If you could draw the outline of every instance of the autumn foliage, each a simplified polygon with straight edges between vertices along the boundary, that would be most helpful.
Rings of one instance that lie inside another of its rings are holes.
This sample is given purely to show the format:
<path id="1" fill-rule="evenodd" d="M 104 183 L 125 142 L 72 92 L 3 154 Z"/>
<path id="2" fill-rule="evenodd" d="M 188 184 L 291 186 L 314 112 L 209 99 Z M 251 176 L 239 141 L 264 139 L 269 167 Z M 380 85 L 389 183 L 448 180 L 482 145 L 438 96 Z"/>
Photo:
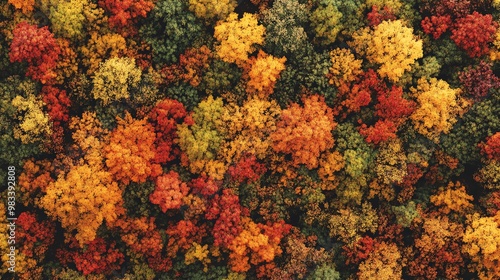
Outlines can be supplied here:
<path id="1" fill-rule="evenodd" d="M 500 0 L 249 0 L 5 0 L 0 5 L 0 164 L 5 175 L 0 177 L 0 217 L 0 279 L 24 279 L 147 279 L 328 279 L 500 279 Z M 11 272 L 15 254 L 15 274 Z"/>

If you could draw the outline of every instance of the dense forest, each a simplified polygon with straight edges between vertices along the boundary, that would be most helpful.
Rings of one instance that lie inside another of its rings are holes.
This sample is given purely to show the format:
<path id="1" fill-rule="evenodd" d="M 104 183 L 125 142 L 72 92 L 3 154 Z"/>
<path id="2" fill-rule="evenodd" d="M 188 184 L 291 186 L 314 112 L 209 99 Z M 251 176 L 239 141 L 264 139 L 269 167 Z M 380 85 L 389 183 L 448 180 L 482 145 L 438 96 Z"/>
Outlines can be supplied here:
<path id="1" fill-rule="evenodd" d="M 0 5 L 0 157 L 1 175 L 0 279 L 235 279 L 500 279 L 500 0 L 39 0 L 1 0 Z"/>

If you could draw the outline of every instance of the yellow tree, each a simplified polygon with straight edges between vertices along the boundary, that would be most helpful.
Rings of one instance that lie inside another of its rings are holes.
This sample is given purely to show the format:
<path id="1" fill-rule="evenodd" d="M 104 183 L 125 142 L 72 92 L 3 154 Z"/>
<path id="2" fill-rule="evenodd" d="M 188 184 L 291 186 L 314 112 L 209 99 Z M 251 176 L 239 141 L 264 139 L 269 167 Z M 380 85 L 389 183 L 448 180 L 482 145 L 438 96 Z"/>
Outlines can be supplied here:
<path id="1" fill-rule="evenodd" d="M 273 143 L 268 136 L 276 130 L 276 122 L 281 112 L 279 106 L 274 100 L 268 101 L 256 97 L 252 97 L 245 101 L 241 107 L 235 104 L 229 104 L 225 106 L 221 117 L 222 121 L 220 124 L 222 130 L 226 136 L 227 141 L 223 144 L 220 155 L 223 155 L 228 163 L 239 160 L 242 155 L 246 153 L 253 154 L 260 159 L 264 159 Z"/>
<path id="2" fill-rule="evenodd" d="M 250 79 L 247 84 L 247 91 L 251 94 L 257 94 L 260 98 L 264 98 L 268 96 L 273 93 L 275 83 L 279 79 L 281 71 L 283 71 L 285 68 L 286 57 L 278 58 L 272 56 L 267 54 L 260 50 L 257 57 L 251 64 L 250 70 L 248 74 Z"/>
<path id="3" fill-rule="evenodd" d="M 332 65 L 329 70 L 329 83 L 334 85 L 338 87 L 343 83 L 349 83 L 354 81 L 358 75 L 362 73 L 362 60 L 356 58 L 349 49 L 344 49 L 336 48 L 330 52 L 330 54 Z"/>
<path id="4" fill-rule="evenodd" d="M 141 71 L 135 64 L 135 60 L 128 58 L 110 58 L 101 64 L 93 80 L 93 88 L 92 93 L 95 99 L 99 99 L 102 100 L 104 105 L 108 104 L 109 102 L 125 98 L 126 99 L 130 97 L 130 90 L 138 84 L 141 80 Z"/>
<path id="5" fill-rule="evenodd" d="M 81 47 L 79 50 L 82 55 L 82 63 L 87 69 L 87 74 L 90 75 L 94 74 L 95 71 L 97 71 L 101 63 L 102 62 L 109 58 L 113 58 L 123 56 L 127 50 L 126 41 L 121 35 L 113 33 L 107 33 L 103 35 L 99 34 L 99 33 L 95 31 L 90 33 L 90 37 L 88 41 L 87 45 Z"/>
<path id="6" fill-rule="evenodd" d="M 478 213 L 475 214 L 468 217 L 468 225 L 465 233 L 463 237 L 463 252 L 469 255 L 473 263 L 468 267 L 472 270 L 478 272 L 479 279 L 483 280 L 490 279 L 498 279 L 500 276 L 500 267 L 498 264 L 500 261 L 500 228 L 498 222 L 494 217 L 480 217 Z"/>
<path id="7" fill-rule="evenodd" d="M 221 116 L 223 112 L 223 103 L 221 98 L 214 99 L 211 95 L 205 100 L 200 102 L 194 110 L 193 115 L 194 124 L 187 124 L 185 123 L 178 125 L 179 145 L 187 158 L 191 172 L 196 173 L 201 173 L 210 176 L 215 179 L 222 179 L 227 167 L 223 162 L 217 159 L 217 155 L 223 140 L 223 134 L 219 128 L 221 125 Z"/>
<path id="8" fill-rule="evenodd" d="M 461 89 L 452 89 L 446 81 L 442 80 L 421 78 L 418 82 L 417 88 L 411 88 L 412 93 L 416 98 L 418 102 L 418 107 L 410 117 L 416 130 L 421 134 L 433 141 L 438 142 L 441 133 L 448 133 L 453 125 L 457 120 L 457 115 L 462 113 L 465 106 L 460 99 Z"/>
<path id="9" fill-rule="evenodd" d="M 257 17 L 253 14 L 245 13 L 241 19 L 238 19 L 238 15 L 236 13 L 232 13 L 223 21 L 219 21 L 215 27 L 214 36 L 220 43 L 217 47 L 217 53 L 222 60 L 231 63 L 235 63 L 240 66 L 248 59 L 248 54 L 255 50 L 254 44 L 262 44 L 264 40 L 265 28 L 264 26 L 258 24 Z"/>
<path id="10" fill-rule="evenodd" d="M 19 125 L 14 128 L 14 137 L 21 140 L 23 144 L 33 143 L 47 138 L 52 133 L 50 119 L 47 113 L 43 111 L 44 102 L 38 97 L 28 92 L 27 97 L 25 97 L 18 95 L 12 100 L 12 104 L 17 110 L 16 115 L 19 121 Z"/>
<path id="11" fill-rule="evenodd" d="M 402 257 L 398 247 L 392 243 L 381 242 L 369 256 L 368 258 L 359 265 L 358 279 L 362 280 L 369 279 L 391 280 L 394 279 L 402 279 Z"/>
<path id="12" fill-rule="evenodd" d="M 472 209 L 471 201 L 474 200 L 472 196 L 467 194 L 464 184 L 463 186 L 460 182 L 453 183 L 454 182 L 450 182 L 446 188 L 440 188 L 437 194 L 430 196 L 430 202 L 437 206 L 441 206 L 441 210 L 444 214 L 448 214 L 452 211 L 464 214 L 468 210 Z"/>
<path id="13" fill-rule="evenodd" d="M 109 172 L 85 164 L 81 165 L 71 166 L 67 174 L 61 173 L 56 181 L 49 184 L 46 190 L 46 194 L 40 199 L 39 206 L 44 209 L 48 215 L 60 221 L 63 228 L 67 230 L 67 237 L 73 237 L 72 231 L 76 230 L 76 238 L 79 242 L 81 246 L 95 239 L 97 230 L 104 221 L 111 222 L 116 219 L 122 202 L 121 191 Z"/>
<path id="14" fill-rule="evenodd" d="M 416 59 L 423 57 L 423 49 L 422 40 L 417 39 L 414 35 L 412 28 L 405 27 L 400 19 L 393 21 L 384 21 L 373 28 L 367 27 L 359 31 L 353 35 L 353 40 L 350 44 L 360 54 L 366 56 L 369 62 L 381 65 L 377 71 L 381 77 L 386 77 L 393 82 L 397 82 L 404 72 L 410 70 L 412 65 Z"/>

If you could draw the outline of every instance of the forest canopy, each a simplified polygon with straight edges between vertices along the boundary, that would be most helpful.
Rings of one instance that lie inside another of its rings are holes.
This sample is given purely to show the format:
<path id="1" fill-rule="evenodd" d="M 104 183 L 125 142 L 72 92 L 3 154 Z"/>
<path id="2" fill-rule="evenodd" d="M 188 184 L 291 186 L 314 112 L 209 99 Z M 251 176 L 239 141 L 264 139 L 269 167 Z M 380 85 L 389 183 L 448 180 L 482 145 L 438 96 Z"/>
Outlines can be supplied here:
<path id="1" fill-rule="evenodd" d="M 0 278 L 5 279 L 358 279 L 500 279 L 500 0 L 220 0 L 9 0 L 0 2 L 0 150 L 1 182 Z"/>

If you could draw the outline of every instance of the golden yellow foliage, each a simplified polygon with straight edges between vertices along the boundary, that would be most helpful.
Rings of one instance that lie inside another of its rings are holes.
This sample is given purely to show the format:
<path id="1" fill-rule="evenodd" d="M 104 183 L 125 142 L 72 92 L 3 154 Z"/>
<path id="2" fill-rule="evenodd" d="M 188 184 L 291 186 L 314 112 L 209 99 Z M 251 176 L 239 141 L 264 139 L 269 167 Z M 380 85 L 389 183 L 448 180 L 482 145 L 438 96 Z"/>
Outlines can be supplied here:
<path id="1" fill-rule="evenodd" d="M 95 71 L 97 71 L 101 63 L 105 60 L 109 58 L 119 57 L 125 54 L 127 48 L 125 39 L 121 35 L 112 33 L 107 33 L 102 35 L 95 31 L 90 33 L 90 37 L 88 41 L 87 45 L 81 47 L 80 50 L 83 58 L 82 63 L 87 69 L 87 75 L 93 75 Z"/>
<path id="2" fill-rule="evenodd" d="M 396 244 L 381 242 L 365 261 L 362 262 L 359 266 L 358 279 L 363 280 L 369 280 L 374 279 L 385 280 L 402 279 L 402 267 L 401 263 L 402 259 L 401 254 Z"/>
<path id="3" fill-rule="evenodd" d="M 192 247 L 186 252 L 185 257 L 185 264 L 188 265 L 192 264 L 197 261 L 200 261 L 204 266 L 204 272 L 208 272 L 208 266 L 211 262 L 210 258 L 208 256 L 209 254 L 208 245 L 203 245 L 203 246 L 195 242 L 193 242 Z"/>
<path id="4" fill-rule="evenodd" d="M 338 87 L 343 83 L 347 83 L 351 82 L 355 80 L 357 75 L 362 73 L 361 65 L 362 67 L 362 60 L 356 59 L 355 57 L 349 49 L 336 48 L 330 52 L 330 54 L 332 65 L 329 70 L 329 83 L 334 85 Z"/>
<path id="5" fill-rule="evenodd" d="M 249 75 L 250 79 L 247 84 L 247 92 L 257 94 L 261 98 L 269 97 L 268 96 L 273 93 L 275 83 L 279 78 L 280 74 L 285 68 L 286 57 L 278 58 L 267 54 L 262 51 L 259 51 L 257 59 L 252 62 L 251 68 L 248 75 Z"/>
<path id="6" fill-rule="evenodd" d="M 478 273 L 479 279 L 483 280 L 490 279 L 496 279 L 500 277 L 500 267 L 498 264 L 500 260 L 500 228 L 494 217 L 481 217 L 477 212 L 473 215 L 468 216 L 468 222 L 469 224 L 463 237 L 463 245 L 462 250 L 469 255 L 473 263 L 469 267 L 469 269 Z"/>
<path id="7" fill-rule="evenodd" d="M 423 41 L 418 39 L 413 34 L 413 29 L 404 26 L 401 20 L 395 20 L 393 21 L 384 21 L 372 29 L 367 27 L 354 34 L 351 44 L 359 54 L 364 55 L 370 62 L 379 64 L 378 74 L 382 77 L 386 77 L 393 82 L 397 82 L 404 72 L 410 70 L 412 65 L 416 59 L 423 57 Z"/>
<path id="8" fill-rule="evenodd" d="M 444 214 L 448 214 L 452 211 L 463 213 L 472 208 L 471 202 L 474 198 L 470 195 L 468 195 L 465 189 L 465 186 L 458 182 L 454 183 L 450 182 L 446 188 L 440 188 L 438 193 L 430 197 L 430 201 L 436 206 L 441 206 L 441 210 Z"/>
<path id="9" fill-rule="evenodd" d="M 41 198 L 39 206 L 44 209 L 48 215 L 60 221 L 63 228 L 69 232 L 76 230 L 76 238 L 79 242 L 81 246 L 95 239 L 97 230 L 105 220 L 112 222 L 117 218 L 117 208 L 122 202 L 121 191 L 116 182 L 112 180 L 111 174 L 101 169 L 96 169 L 86 164 L 82 165 L 72 166 L 70 170 L 67 174 L 61 173 L 55 182 L 51 182 L 47 188 L 46 194 Z"/>
<path id="10" fill-rule="evenodd" d="M 439 80 L 435 78 L 428 79 L 424 78 L 419 79 L 417 88 L 411 88 L 412 93 L 416 98 L 418 102 L 418 107 L 410 117 L 417 131 L 431 140 L 438 143 L 440 134 L 449 132 L 453 124 L 457 121 L 456 116 L 463 112 L 463 106 L 459 100 L 461 92 L 460 89 L 452 89 L 447 82 L 443 80 Z"/>
<path id="11" fill-rule="evenodd" d="M 215 27 L 214 36 L 221 44 L 217 47 L 217 53 L 222 60 L 231 63 L 235 63 L 240 66 L 248 59 L 248 54 L 255 51 L 254 44 L 261 44 L 264 42 L 265 26 L 259 25 L 255 14 L 244 13 L 243 17 L 239 19 L 237 13 L 232 13 L 223 21 L 219 21 Z"/>
<path id="12" fill-rule="evenodd" d="M 325 181 L 336 181 L 336 177 L 334 173 L 341 170 L 345 164 L 342 155 L 337 151 L 332 152 L 328 152 L 323 154 L 320 159 L 319 163 L 319 167 L 318 174 L 321 179 Z M 332 190 L 337 185 L 332 184 L 330 185 L 325 185 L 324 188 L 329 186 L 328 190 Z"/>
<path id="13" fill-rule="evenodd" d="M 225 105 L 221 118 L 221 129 L 226 135 L 227 140 L 222 146 L 220 155 L 223 155 L 228 163 L 239 160 L 243 154 L 248 153 L 253 154 L 260 159 L 264 159 L 266 156 L 272 143 L 269 135 L 276 130 L 276 121 L 281 112 L 279 105 L 273 100 L 269 101 L 254 97 L 250 97 L 241 107 L 234 104 Z"/>

